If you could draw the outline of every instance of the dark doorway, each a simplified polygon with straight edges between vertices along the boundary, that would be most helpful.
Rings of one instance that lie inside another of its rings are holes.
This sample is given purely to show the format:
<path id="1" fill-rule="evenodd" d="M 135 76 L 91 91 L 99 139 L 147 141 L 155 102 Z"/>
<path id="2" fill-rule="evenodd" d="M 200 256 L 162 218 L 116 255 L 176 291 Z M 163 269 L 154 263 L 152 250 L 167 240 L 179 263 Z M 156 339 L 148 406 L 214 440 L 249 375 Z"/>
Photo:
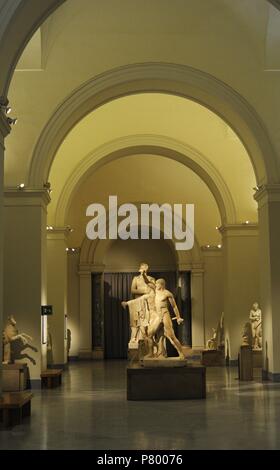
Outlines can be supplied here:
<path id="1" fill-rule="evenodd" d="M 123 309 L 121 305 L 121 300 L 128 300 L 132 297 L 130 293 L 132 280 L 135 274 L 136 273 L 105 273 L 104 276 L 104 357 L 107 359 L 127 359 L 127 350 L 130 332 L 129 319 L 129 315 L 127 309 Z"/>

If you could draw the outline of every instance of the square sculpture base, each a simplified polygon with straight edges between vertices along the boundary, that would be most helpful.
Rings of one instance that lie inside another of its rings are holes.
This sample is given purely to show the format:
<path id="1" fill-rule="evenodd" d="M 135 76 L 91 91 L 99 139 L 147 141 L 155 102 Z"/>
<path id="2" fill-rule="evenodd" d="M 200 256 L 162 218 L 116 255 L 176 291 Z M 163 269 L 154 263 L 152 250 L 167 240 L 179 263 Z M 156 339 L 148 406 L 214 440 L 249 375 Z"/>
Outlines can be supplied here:
<path id="1" fill-rule="evenodd" d="M 239 370 L 239 380 L 242 381 L 249 381 L 253 380 L 253 355 L 252 348 L 249 346 L 241 346 L 238 360 Z"/>
<path id="2" fill-rule="evenodd" d="M 17 363 L 12 364 L 2 364 L 2 374 L 3 374 L 2 378 L 3 382 L 2 387 L 3 392 L 18 392 L 26 390 L 28 385 L 29 373 L 27 364 Z"/>
<path id="3" fill-rule="evenodd" d="M 148 358 L 144 357 L 141 361 L 140 359 L 140 365 L 143 367 L 153 368 L 164 367 L 164 368 L 169 367 L 169 368 L 176 367 L 186 367 L 188 363 L 189 362 L 185 359 L 181 359 L 177 357 L 157 358 Z"/>
<path id="4" fill-rule="evenodd" d="M 253 355 L 253 368 L 262 368 L 263 365 L 262 360 L 263 356 L 262 355 L 262 350 L 254 350 L 252 351 Z"/>
<path id="5" fill-rule="evenodd" d="M 142 367 L 139 365 L 127 368 L 127 400 L 174 400 L 197 399 L 202 399 L 206 398 L 206 369 L 202 366 L 190 365 L 183 367 L 160 367 L 154 368 Z"/>
<path id="6" fill-rule="evenodd" d="M 202 353 L 202 364 L 207 367 L 212 366 L 224 366 L 225 364 L 224 352 L 221 350 L 203 350 Z"/>

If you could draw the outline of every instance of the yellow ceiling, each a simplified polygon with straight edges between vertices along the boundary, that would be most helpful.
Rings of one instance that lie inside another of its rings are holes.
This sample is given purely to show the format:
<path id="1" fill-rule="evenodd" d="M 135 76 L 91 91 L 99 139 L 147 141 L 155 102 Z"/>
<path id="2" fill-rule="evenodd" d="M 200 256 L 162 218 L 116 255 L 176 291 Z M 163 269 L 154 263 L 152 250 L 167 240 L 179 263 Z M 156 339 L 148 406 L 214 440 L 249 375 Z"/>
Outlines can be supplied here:
<path id="1" fill-rule="evenodd" d="M 201 105 L 182 98 L 164 94 L 139 94 L 118 99 L 101 107 L 87 116 L 70 132 L 58 151 L 52 166 L 49 178 L 53 189 L 52 196 L 52 202 L 49 208 L 49 223 L 54 224 L 57 205 L 62 192 L 71 175 L 78 171 L 79 167 L 89 154 L 98 154 L 97 150 L 105 144 L 127 136 L 142 136 L 145 144 L 145 135 L 159 136 L 158 141 L 164 143 L 164 138 L 168 137 L 185 144 L 193 148 L 204 156 L 205 161 L 211 164 L 224 181 L 232 197 L 236 211 L 237 221 L 256 220 L 256 204 L 252 197 L 255 184 L 255 179 L 251 163 L 244 147 L 232 130 L 216 115 Z M 116 169 L 115 177 L 119 178 L 121 170 Z M 102 184 L 106 188 L 106 179 Z"/>
<path id="2" fill-rule="evenodd" d="M 216 227 L 220 222 L 220 216 L 213 196 L 201 179 L 185 166 L 167 158 L 154 155 L 133 155 L 119 159 L 100 168 L 90 175 L 74 195 L 70 208 L 65 222 L 75 229 L 69 238 L 69 246 L 80 246 L 85 236 L 86 230 L 86 225 L 90 220 L 86 215 L 86 208 L 92 203 L 99 202 L 108 207 L 108 196 L 117 194 L 119 205 L 125 202 L 138 203 L 145 202 L 193 204 L 195 205 L 195 235 L 201 245 L 220 243 L 220 237 Z"/>
<path id="3" fill-rule="evenodd" d="M 210 2 L 203 0 L 161 0 L 160 15 L 157 1 L 145 0 L 133 2 L 128 0 L 67 0 L 42 26 L 29 43 L 19 63 L 11 85 L 9 96 L 13 111 L 19 120 L 6 144 L 5 186 L 14 186 L 21 182 L 27 182 L 34 149 L 42 131 L 57 107 L 79 86 L 99 74 L 123 65 L 146 62 L 162 62 L 184 64 L 202 70 L 227 83 L 255 106 L 260 115 L 269 120 L 272 110 L 274 114 L 269 133 L 277 132 L 278 95 L 275 91 L 278 84 L 274 75 L 263 73 L 266 61 L 265 56 L 274 58 L 272 42 L 266 43 L 271 22 L 271 7 L 263 0 L 214 0 Z M 209 110 L 191 101 L 175 96 L 151 93 L 127 96 L 106 104 L 88 115 L 73 128 L 57 152 L 49 177 L 53 191 L 47 222 L 52 225 L 56 222 L 57 208 L 66 185 L 91 155 L 97 160 L 100 149 L 110 145 L 121 151 L 122 140 L 141 136 L 143 144 L 146 136 L 151 136 L 164 143 L 168 139 L 193 150 L 212 168 L 230 196 L 236 215 L 236 222 L 257 221 L 256 203 L 253 199 L 253 188 L 256 184 L 253 169 L 246 150 L 238 138 L 225 122 Z M 69 199 L 70 209 L 65 223 L 74 224 L 73 242 L 80 243 L 84 226 L 84 207 L 86 203 L 102 201 L 114 187 L 122 201 L 141 201 L 144 188 L 147 201 L 161 202 L 163 193 L 176 202 L 190 198 L 197 206 L 197 229 L 201 243 L 217 243 L 218 237 L 215 227 L 220 219 L 216 202 L 204 183 L 190 170 L 181 164 L 153 155 L 124 157 L 90 173 L 78 188 L 73 187 L 73 200 Z M 164 183 L 158 183 L 157 165 L 165 169 Z M 132 184 L 124 184 L 129 171 Z M 274 21 L 270 36 L 275 39 L 273 32 L 277 29 Z M 146 176 L 146 165 L 155 173 Z M 155 192 L 155 177 L 160 190 Z M 133 173 L 133 164 L 137 169 L 139 176 Z M 172 185 L 165 183 L 168 174 Z M 170 193 L 165 194 L 166 184 Z"/>
<path id="4" fill-rule="evenodd" d="M 30 42 L 22 57 L 12 81 L 9 96 L 14 115 L 18 116 L 18 124 L 7 141 L 7 158 L 5 164 L 5 181 L 8 186 L 15 185 L 20 181 L 27 181 L 30 163 L 36 143 L 42 130 L 59 104 L 75 89 L 88 80 L 113 68 L 133 63 L 158 62 L 185 64 L 211 74 L 231 86 L 254 105 L 261 115 L 277 111 L 274 79 L 273 74 L 264 76 L 266 39 L 270 9 L 269 4 L 263 0 L 188 0 L 160 0 L 160 11 L 158 1 L 144 0 L 139 1 L 123 0 L 68 0 L 48 18 Z M 271 131 L 275 120 L 273 115 Z"/>

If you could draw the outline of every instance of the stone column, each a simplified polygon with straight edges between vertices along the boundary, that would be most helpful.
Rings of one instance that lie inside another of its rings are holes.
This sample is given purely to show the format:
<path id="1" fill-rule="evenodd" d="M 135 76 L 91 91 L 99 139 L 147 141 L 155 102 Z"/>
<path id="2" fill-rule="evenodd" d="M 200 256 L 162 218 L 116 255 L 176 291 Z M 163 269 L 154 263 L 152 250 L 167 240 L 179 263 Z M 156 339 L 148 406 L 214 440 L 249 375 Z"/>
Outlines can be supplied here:
<path id="1" fill-rule="evenodd" d="M 91 271 L 87 268 L 80 266 L 79 276 L 80 278 L 80 343 L 79 358 L 92 358 L 92 316 L 91 293 Z"/>
<path id="2" fill-rule="evenodd" d="M 79 292 L 80 286 L 80 281 L 78 273 L 79 271 L 79 262 L 80 254 L 79 249 L 75 249 L 73 252 L 71 248 L 67 253 L 68 276 L 67 283 L 67 288 L 68 296 L 67 300 L 68 310 L 68 327 L 71 333 L 71 339 L 70 358 L 75 361 L 78 357 L 79 351 L 79 344 L 80 316 L 80 296 Z"/>
<path id="3" fill-rule="evenodd" d="M 263 368 L 264 376 L 274 381 L 280 381 L 280 316 L 279 312 L 280 308 L 280 248 L 280 184 L 262 186 L 256 193 L 254 198 L 258 201 L 259 221 L 260 259 L 261 304 L 263 323 Z"/>
<path id="4" fill-rule="evenodd" d="M 42 344 L 41 317 L 41 306 L 47 303 L 46 280 L 46 228 L 47 206 L 50 200 L 47 190 L 16 189 L 5 191 L 5 219 L 4 282 L 4 307 L 5 317 L 12 313 L 16 318 L 18 331 L 28 333 L 33 339 L 31 346 L 36 348 L 37 352 L 29 348 L 19 351 L 18 354 L 22 361 L 28 364 L 30 372 L 30 376 L 34 386 L 39 386 L 41 369 L 46 367 L 46 344 Z"/>
<path id="5" fill-rule="evenodd" d="M 204 271 L 201 267 L 197 267 L 192 269 L 191 276 L 191 287 L 192 309 L 192 348 L 202 350 L 205 346 L 205 326 L 204 307 L 204 303 L 203 280 Z"/>
<path id="6" fill-rule="evenodd" d="M 55 228 L 47 231 L 47 292 L 48 304 L 53 305 L 53 314 L 48 319 L 49 327 L 49 331 L 52 341 L 52 350 L 49 359 L 49 365 L 59 368 L 64 368 L 67 363 L 67 343 L 66 330 L 67 302 L 67 245 L 66 243 L 69 232 L 69 228 L 59 228 Z"/>
<path id="7" fill-rule="evenodd" d="M 242 224 L 221 226 L 220 231 L 222 235 L 223 255 L 224 287 L 223 285 L 224 303 L 225 345 L 225 353 L 231 364 L 236 366 L 238 357 L 238 353 L 241 342 L 242 332 L 245 322 L 249 321 L 249 312 L 254 301 L 259 301 L 259 272 L 258 249 L 258 226 L 255 224 L 247 224 Z M 221 296 L 222 294 L 222 285 L 221 287 Z"/>
<path id="8" fill-rule="evenodd" d="M 205 337 L 206 341 L 212 337 L 213 333 L 212 329 L 217 327 L 221 317 L 224 308 L 223 289 L 223 268 L 222 264 L 223 260 L 223 251 L 221 246 L 208 246 L 210 245 L 202 247 L 204 263 L 204 300 L 205 322 Z"/>
<path id="9" fill-rule="evenodd" d="M 4 153 L 5 149 L 4 142 L 5 137 L 9 134 L 10 128 L 4 115 L 0 107 L 0 396 L 2 391 L 2 352 L 3 348 L 2 341 L 3 319 L 3 266 L 4 262 L 3 257 L 3 251 L 4 229 L 4 222 L 3 220 L 4 212 L 3 208 L 4 204 L 3 190 L 4 182 Z"/>

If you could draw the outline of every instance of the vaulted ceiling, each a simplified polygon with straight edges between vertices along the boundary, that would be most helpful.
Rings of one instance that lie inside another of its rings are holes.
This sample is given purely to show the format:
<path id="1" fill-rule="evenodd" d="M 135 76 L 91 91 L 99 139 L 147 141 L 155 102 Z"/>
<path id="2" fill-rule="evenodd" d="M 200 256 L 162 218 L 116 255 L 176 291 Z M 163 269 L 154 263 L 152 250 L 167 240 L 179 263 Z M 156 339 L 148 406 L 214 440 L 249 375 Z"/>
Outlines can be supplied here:
<path id="1" fill-rule="evenodd" d="M 271 4 L 264 0 L 173 0 L 161 0 L 159 9 L 157 1 L 145 0 L 134 2 L 127 0 L 68 0 L 54 12 L 34 35 L 19 62 L 10 89 L 9 98 L 18 122 L 7 142 L 7 155 L 5 165 L 5 186 L 15 186 L 21 182 L 27 182 L 33 153 L 41 133 L 56 109 L 77 87 L 98 75 L 118 67 L 134 63 L 159 62 L 185 64 L 208 73 L 227 84 L 251 104 L 263 119 L 272 138 L 277 135 L 280 104 L 279 71 L 280 15 Z M 220 179 L 234 206 L 237 222 L 257 220 L 256 205 L 252 196 L 255 177 L 247 151 L 234 132 L 214 113 L 189 100 L 166 94 L 144 94 L 128 96 L 111 102 L 87 115 L 71 131 L 57 152 L 49 177 L 53 188 L 52 202 L 49 208 L 49 221 L 54 224 L 61 195 L 70 177 L 87 157 L 114 141 L 121 145 L 124 138 L 141 137 L 143 143 L 146 136 L 173 140 L 201 155 Z M 89 169 L 81 184 L 88 188 L 87 199 L 80 185 L 78 192 L 73 188 L 74 199 L 69 202 L 67 216 L 70 222 L 80 227 L 83 217 L 77 214 L 86 202 L 104 198 L 104 190 L 114 174 L 121 199 L 132 198 L 142 201 L 142 194 L 132 167 L 134 161 L 143 180 L 147 166 L 155 171 L 160 164 L 159 157 L 149 153 L 129 160 L 128 155 L 101 168 Z M 206 184 L 182 163 L 174 162 L 174 175 L 167 194 L 170 199 L 191 198 L 190 186 L 194 200 L 200 201 Z M 216 232 L 211 232 L 219 220 L 218 206 L 210 191 L 204 204 L 205 218 L 199 215 L 201 240 L 216 241 Z M 146 200 L 155 199 L 150 174 L 148 174 Z M 125 189 L 125 161 L 131 176 Z M 162 168 L 166 168 L 168 160 L 162 159 Z M 130 192 L 138 187 L 139 196 Z M 161 192 L 167 186 L 162 183 Z M 209 234 L 206 227 L 211 227 Z"/>

